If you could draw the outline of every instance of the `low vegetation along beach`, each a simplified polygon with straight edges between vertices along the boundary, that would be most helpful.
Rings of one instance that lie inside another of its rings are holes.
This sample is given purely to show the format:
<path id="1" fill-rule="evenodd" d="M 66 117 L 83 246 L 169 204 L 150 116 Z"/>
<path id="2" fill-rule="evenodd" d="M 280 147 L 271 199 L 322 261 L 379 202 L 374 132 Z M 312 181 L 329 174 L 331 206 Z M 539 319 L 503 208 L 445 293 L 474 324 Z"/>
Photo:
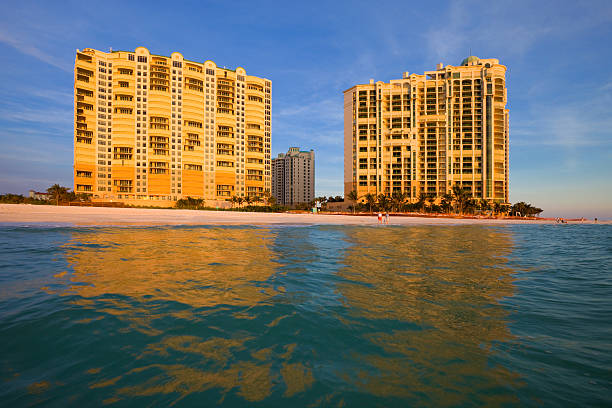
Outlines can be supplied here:
<path id="1" fill-rule="evenodd" d="M 286 213 L 263 213 L 231 211 L 216 211 L 169 209 L 120 208 L 62 206 L 15 204 L 0 204 L 0 223 L 66 223 L 72 225 L 259 225 L 274 224 L 307 225 L 323 224 L 338 225 L 377 225 L 377 216 L 370 214 L 330 214 Z M 424 214 L 391 214 L 389 225 L 476 224 L 488 225 L 499 224 L 543 224 L 556 223 L 555 219 L 494 218 L 461 217 L 457 216 L 428 216 Z M 589 223 L 594 221 L 586 220 L 569 220 L 570 223 Z"/>

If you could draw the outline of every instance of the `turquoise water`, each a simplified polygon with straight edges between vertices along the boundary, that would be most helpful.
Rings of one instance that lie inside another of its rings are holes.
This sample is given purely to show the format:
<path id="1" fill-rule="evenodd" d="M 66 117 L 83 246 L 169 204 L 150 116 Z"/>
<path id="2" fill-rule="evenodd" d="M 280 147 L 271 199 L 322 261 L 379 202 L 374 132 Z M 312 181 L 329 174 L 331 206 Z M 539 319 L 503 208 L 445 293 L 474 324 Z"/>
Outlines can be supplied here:
<path id="1" fill-rule="evenodd" d="M 0 406 L 211 406 L 371 406 L 392 407 L 421 406 L 612 406 L 612 226 L 599 225 L 564 225 L 376 227 L 135 227 L 117 228 L 24 227 L 0 226 Z"/>

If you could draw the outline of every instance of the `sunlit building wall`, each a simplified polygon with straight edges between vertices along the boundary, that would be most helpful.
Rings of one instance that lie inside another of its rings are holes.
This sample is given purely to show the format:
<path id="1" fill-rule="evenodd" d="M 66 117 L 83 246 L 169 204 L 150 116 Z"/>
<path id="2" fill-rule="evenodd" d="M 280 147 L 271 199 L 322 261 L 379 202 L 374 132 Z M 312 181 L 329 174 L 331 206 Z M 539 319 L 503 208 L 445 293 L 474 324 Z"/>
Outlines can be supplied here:
<path id="1" fill-rule="evenodd" d="M 271 81 L 246 74 L 243 68 L 233 70 L 219 67 L 212 61 L 196 62 L 185 59 L 177 51 L 169 57 L 151 54 L 145 47 L 139 47 L 134 51 L 118 51 L 104 52 L 92 49 L 77 50 L 74 75 L 75 110 L 74 147 L 74 192 L 90 194 L 94 199 L 110 200 L 163 200 L 172 201 L 185 197 L 202 198 L 208 200 L 225 200 L 235 195 L 258 197 L 271 190 Z"/>
<path id="2" fill-rule="evenodd" d="M 458 66 L 438 65 L 436 71 L 427 71 L 423 75 L 404 73 L 403 78 L 385 83 L 380 81 L 354 86 L 344 92 L 344 193 L 355 191 L 361 199 L 367 194 L 391 194 L 396 191 L 404 191 L 412 202 L 421 197 L 439 197 L 452 191 L 454 185 L 460 186 L 475 198 L 483 198 L 491 201 L 508 202 L 508 154 L 509 128 L 505 74 L 507 68 L 496 59 L 481 59 L 471 55 Z"/>

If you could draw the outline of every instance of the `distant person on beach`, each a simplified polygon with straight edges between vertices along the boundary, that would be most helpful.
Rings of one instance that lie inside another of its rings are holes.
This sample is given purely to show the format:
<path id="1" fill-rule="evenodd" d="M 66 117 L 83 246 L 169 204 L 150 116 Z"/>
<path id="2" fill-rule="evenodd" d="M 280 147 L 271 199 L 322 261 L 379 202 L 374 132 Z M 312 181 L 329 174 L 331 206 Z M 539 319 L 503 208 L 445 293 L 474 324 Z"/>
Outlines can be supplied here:
<path id="1" fill-rule="evenodd" d="M 382 213 L 378 213 L 378 224 L 381 224 L 382 222 Z"/>
<path id="2" fill-rule="evenodd" d="M 387 211 L 385 214 L 385 224 L 388 224 L 389 222 L 389 214 Z"/>

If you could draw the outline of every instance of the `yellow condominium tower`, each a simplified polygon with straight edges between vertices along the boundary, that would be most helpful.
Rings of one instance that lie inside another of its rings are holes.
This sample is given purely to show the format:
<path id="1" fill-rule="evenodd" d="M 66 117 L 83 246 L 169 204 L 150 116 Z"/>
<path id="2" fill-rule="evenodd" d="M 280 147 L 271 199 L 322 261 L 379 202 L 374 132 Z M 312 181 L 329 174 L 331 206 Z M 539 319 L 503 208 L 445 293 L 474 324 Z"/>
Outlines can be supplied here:
<path id="1" fill-rule="evenodd" d="M 470 192 L 472 197 L 508 203 L 508 136 L 509 130 L 505 76 L 506 68 L 496 59 L 480 59 L 471 55 L 458 66 L 445 66 L 438 64 L 437 69 L 421 75 L 404 73 L 403 78 L 386 83 L 370 80 L 370 84 L 356 85 L 344 92 L 344 185 L 345 195 L 354 190 L 360 198 L 367 194 L 391 194 L 396 191 L 406 192 L 411 201 L 416 201 L 420 196 L 438 198 L 452 191 L 452 187 L 457 185 Z"/>
<path id="2" fill-rule="evenodd" d="M 260 196 L 271 189 L 270 153 L 271 137 L 271 81 L 246 74 L 244 68 L 233 70 L 217 67 L 213 61 L 195 62 L 185 59 L 177 51 L 168 57 L 151 54 L 145 47 L 138 47 L 134 52 L 122 51 L 103 52 L 92 49 L 77 50 L 75 66 L 74 192 L 91 194 L 94 199 L 127 201 L 138 200 L 166 200 L 170 202 L 187 196 L 209 200 L 225 200 L 232 196 Z"/>

